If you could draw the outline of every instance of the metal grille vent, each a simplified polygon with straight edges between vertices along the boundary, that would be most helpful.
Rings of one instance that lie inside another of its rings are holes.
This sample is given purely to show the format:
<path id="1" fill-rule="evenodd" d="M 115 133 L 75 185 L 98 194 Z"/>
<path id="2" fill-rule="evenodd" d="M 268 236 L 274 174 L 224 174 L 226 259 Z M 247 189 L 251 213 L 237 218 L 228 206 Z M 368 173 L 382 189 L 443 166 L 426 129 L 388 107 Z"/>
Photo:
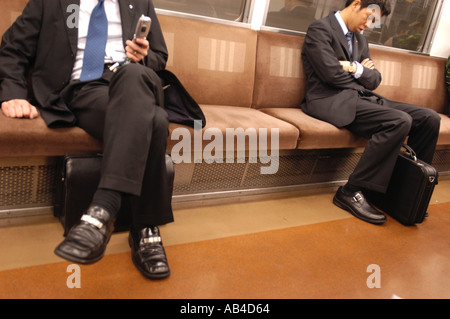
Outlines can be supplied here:
<path id="1" fill-rule="evenodd" d="M 357 164 L 361 156 L 361 153 L 343 153 L 345 154 L 322 155 L 318 157 L 315 166 L 313 173 L 311 177 L 310 183 L 317 183 L 331 181 L 335 181 L 346 180 L 353 171 Z"/>
<path id="2" fill-rule="evenodd" d="M 51 206 L 53 202 L 53 198 L 55 190 L 56 165 L 41 165 L 7 166 L 0 167 L 0 209 L 14 209 L 20 207 L 43 206 Z"/>
<path id="3" fill-rule="evenodd" d="M 37 187 L 35 197 L 34 199 L 36 203 L 53 203 L 54 194 L 55 192 L 56 170 L 56 166 L 41 165 L 38 168 Z"/>
<path id="4" fill-rule="evenodd" d="M 261 174 L 261 167 L 267 167 L 271 165 L 270 162 L 266 164 L 258 163 L 250 164 L 242 186 L 246 188 L 257 188 L 270 187 L 294 185 L 303 184 L 309 182 L 316 158 L 316 156 L 310 155 L 301 156 L 290 155 L 286 156 L 280 157 L 278 165 L 278 171 L 274 174 Z"/>
<path id="5" fill-rule="evenodd" d="M 181 185 L 177 185 L 177 174 L 183 174 L 182 168 L 177 165 L 175 165 L 176 170 L 175 175 L 176 180 L 175 183 L 174 193 L 181 193 L 198 192 L 235 189 L 239 188 L 247 163 L 207 163 L 203 162 L 201 163 L 196 163 L 193 170 L 192 176 L 189 182 Z"/>
<path id="6" fill-rule="evenodd" d="M 433 166 L 440 172 L 450 171 L 450 150 L 437 150 L 435 153 L 433 160 Z"/>
<path id="7" fill-rule="evenodd" d="M 180 195 L 194 193 L 208 193 L 244 189 L 265 188 L 340 181 L 347 179 L 355 167 L 362 154 L 344 150 L 334 151 L 327 151 L 300 151 L 295 154 L 284 155 L 279 157 L 278 168 L 274 174 L 261 174 L 261 168 L 271 166 L 275 163 L 262 163 L 256 160 L 251 161 L 247 158 L 245 163 L 217 163 L 175 164 L 175 180 L 174 195 Z"/>
<path id="8" fill-rule="evenodd" d="M 10 206 L 21 205 L 25 203 L 32 203 L 33 167 L 29 166 L 15 166 L 13 167 L 0 167 L 0 206 L 4 207 Z"/>

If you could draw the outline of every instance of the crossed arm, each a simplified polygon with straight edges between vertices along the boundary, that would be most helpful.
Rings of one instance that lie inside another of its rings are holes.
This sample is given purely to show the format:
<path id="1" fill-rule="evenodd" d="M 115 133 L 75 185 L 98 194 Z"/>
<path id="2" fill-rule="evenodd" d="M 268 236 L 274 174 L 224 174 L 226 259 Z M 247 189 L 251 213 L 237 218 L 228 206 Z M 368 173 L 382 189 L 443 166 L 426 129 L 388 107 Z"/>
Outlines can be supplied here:
<path id="1" fill-rule="evenodd" d="M 372 70 L 376 68 L 375 67 L 373 61 L 368 58 L 365 58 L 360 64 L 363 66 Z M 344 71 L 347 72 L 349 72 L 349 67 L 351 62 L 349 61 L 339 61 L 342 66 Z"/>

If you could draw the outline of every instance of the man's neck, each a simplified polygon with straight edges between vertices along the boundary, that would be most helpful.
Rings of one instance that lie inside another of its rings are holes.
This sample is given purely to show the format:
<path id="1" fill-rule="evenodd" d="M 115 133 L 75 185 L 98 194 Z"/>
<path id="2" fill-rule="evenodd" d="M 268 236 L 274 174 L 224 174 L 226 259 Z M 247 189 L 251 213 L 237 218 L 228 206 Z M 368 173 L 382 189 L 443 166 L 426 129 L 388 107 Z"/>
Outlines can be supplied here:
<path id="1" fill-rule="evenodd" d="M 335 13 L 336 18 L 339 24 L 340 25 L 344 35 L 346 35 L 348 32 L 349 31 L 347 26 L 345 22 L 342 18 L 341 11 L 339 11 Z"/>
<path id="2" fill-rule="evenodd" d="M 351 11 L 350 7 L 347 7 L 340 11 L 340 13 L 341 17 L 348 29 L 348 24 L 350 13 L 351 15 Z"/>

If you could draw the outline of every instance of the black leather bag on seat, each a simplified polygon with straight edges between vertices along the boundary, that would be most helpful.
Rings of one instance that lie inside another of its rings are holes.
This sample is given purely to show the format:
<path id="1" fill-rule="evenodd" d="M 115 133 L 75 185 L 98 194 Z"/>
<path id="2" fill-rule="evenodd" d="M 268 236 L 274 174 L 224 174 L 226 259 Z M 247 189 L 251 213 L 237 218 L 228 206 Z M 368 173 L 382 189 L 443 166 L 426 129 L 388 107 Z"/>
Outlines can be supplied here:
<path id="1" fill-rule="evenodd" d="M 69 230 L 80 221 L 82 214 L 86 211 L 90 204 L 100 179 L 102 156 L 101 154 L 89 155 L 67 155 L 62 158 L 56 184 L 56 194 L 54 204 L 54 215 L 58 217 L 64 229 L 64 236 L 66 236 Z M 115 223 L 115 232 L 128 230 L 131 224 L 130 203 L 126 195 L 122 201 L 122 205 Z M 170 155 L 166 153 L 166 165 L 169 181 L 169 196 L 172 198 L 174 177 L 174 166 Z"/>
<path id="2" fill-rule="evenodd" d="M 164 69 L 156 72 L 161 79 L 164 90 L 164 108 L 168 114 L 169 122 L 176 123 L 193 127 L 195 126 L 194 121 L 200 121 L 202 129 L 206 124 L 206 119 L 199 105 L 192 97 L 177 77 L 176 75 L 169 71 Z"/>

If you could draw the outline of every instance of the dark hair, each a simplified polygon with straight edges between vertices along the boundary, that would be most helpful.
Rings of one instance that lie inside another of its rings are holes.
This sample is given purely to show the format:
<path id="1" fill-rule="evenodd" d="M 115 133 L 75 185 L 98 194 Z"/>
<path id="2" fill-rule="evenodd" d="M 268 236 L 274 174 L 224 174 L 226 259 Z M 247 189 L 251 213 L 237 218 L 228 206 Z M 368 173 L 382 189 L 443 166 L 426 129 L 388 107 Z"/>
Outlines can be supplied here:
<path id="1" fill-rule="evenodd" d="M 382 14 L 384 16 L 388 16 L 391 12 L 391 5 L 390 0 L 361 0 L 361 9 L 366 8 L 370 5 L 374 4 L 379 6 Z M 355 0 L 347 0 L 345 6 L 346 7 L 350 6 Z"/>

